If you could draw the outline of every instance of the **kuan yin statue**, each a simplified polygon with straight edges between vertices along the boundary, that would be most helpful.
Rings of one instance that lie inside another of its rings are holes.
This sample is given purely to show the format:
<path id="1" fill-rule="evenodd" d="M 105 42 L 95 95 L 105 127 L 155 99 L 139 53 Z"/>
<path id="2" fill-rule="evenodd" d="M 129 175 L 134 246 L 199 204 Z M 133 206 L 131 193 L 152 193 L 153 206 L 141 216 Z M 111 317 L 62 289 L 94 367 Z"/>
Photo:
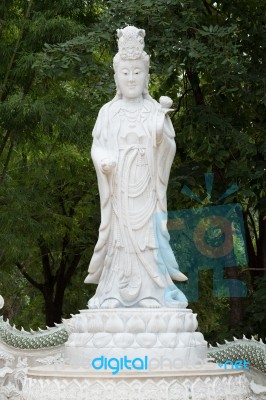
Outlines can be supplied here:
<path id="1" fill-rule="evenodd" d="M 84 283 L 99 284 L 95 294 L 89 301 L 88 308 L 145 307 L 174 307 L 183 308 L 187 306 L 187 298 L 176 286 L 173 281 L 187 281 L 186 276 L 180 272 L 179 267 L 169 243 L 169 234 L 160 216 L 167 213 L 167 200 L 166 195 L 169 175 L 176 148 L 174 139 L 175 133 L 168 113 L 173 101 L 168 97 L 160 97 L 160 104 L 150 96 L 148 91 L 149 71 L 149 57 L 144 50 L 145 31 L 131 26 L 118 30 L 118 51 L 113 60 L 114 74 L 117 90 L 116 96 L 101 108 L 93 132 L 93 141 L 91 153 L 97 175 L 101 205 L 101 224 L 99 230 L 99 237 L 89 267 L 89 273 Z"/>

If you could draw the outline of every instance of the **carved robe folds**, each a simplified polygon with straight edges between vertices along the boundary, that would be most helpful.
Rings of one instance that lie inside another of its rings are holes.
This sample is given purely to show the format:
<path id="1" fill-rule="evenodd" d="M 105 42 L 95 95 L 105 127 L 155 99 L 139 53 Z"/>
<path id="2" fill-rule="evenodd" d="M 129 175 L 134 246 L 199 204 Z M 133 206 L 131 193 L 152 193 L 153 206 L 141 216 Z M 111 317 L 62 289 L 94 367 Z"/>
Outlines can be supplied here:
<path id="1" fill-rule="evenodd" d="M 144 100 L 131 104 L 119 99 L 106 104 L 100 111 L 93 133 L 92 157 L 97 174 L 101 203 L 101 225 L 99 231 L 99 238 L 89 268 L 89 274 L 85 282 L 99 283 L 95 296 L 89 302 L 89 308 L 112 307 L 132 307 L 136 306 L 153 307 L 180 307 L 180 301 L 186 307 L 187 301 L 184 295 L 174 284 L 172 280 L 180 273 L 173 253 L 169 244 L 169 233 L 162 223 L 162 217 L 167 211 L 166 193 L 170 170 L 175 153 L 174 129 L 165 109 L 154 100 Z M 108 172 L 102 165 L 108 165 L 112 165 Z"/>

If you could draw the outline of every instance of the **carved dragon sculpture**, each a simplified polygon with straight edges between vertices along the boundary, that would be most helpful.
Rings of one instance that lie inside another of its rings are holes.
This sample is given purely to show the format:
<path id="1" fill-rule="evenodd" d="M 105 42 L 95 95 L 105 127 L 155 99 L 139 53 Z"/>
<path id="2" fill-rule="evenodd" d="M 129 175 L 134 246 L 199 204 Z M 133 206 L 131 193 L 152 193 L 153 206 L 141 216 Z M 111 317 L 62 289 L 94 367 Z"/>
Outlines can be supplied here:
<path id="1" fill-rule="evenodd" d="M 12 347 L 19 349 L 39 349 L 61 345 L 67 341 L 68 335 L 63 325 L 64 324 L 59 324 L 55 327 L 51 328 L 48 327 L 46 330 L 32 331 L 28 332 L 23 329 L 19 330 L 14 326 L 13 327 L 10 325 L 8 320 L 4 322 L 3 317 L 0 317 L 0 341 Z"/>
<path id="2" fill-rule="evenodd" d="M 63 324 L 57 324 L 56 327 L 45 329 L 47 330 L 32 331 L 28 332 L 23 329 L 19 330 L 15 327 L 10 325 L 8 320 L 4 322 L 3 317 L 0 317 L 0 341 L 5 344 L 17 349 L 40 349 L 62 345 L 68 340 L 68 334 Z M 262 372 L 266 373 L 266 346 L 261 340 L 259 341 L 255 340 L 253 336 L 251 340 L 243 336 L 243 339 L 236 339 L 232 342 L 225 341 L 225 344 L 217 344 L 217 347 L 210 346 L 208 350 L 208 357 L 219 363 L 223 363 L 229 359 L 233 361 L 241 359 L 244 359 L 249 362 L 251 366 Z"/>

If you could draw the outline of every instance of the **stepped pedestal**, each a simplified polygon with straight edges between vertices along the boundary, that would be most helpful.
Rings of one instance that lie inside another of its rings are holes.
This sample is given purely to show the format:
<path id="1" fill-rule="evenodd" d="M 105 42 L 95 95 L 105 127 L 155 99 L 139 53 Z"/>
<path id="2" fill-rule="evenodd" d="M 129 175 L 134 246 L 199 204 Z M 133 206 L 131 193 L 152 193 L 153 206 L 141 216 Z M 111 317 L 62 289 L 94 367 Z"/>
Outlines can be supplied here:
<path id="1" fill-rule="evenodd" d="M 64 322 L 69 334 L 69 338 L 65 346 L 65 364 L 60 364 L 29 369 L 23 393 L 25 400 L 110 400 L 114 399 L 133 400 L 149 399 L 168 400 L 227 400 L 231 399 L 244 400 L 250 399 L 248 382 L 244 374 L 240 371 L 232 370 L 224 371 L 215 364 L 207 362 L 207 344 L 200 332 L 196 332 L 197 324 L 196 315 L 188 309 L 183 308 L 177 309 L 164 308 L 152 309 L 110 309 L 84 310 L 69 320 Z"/>
<path id="2" fill-rule="evenodd" d="M 129 309 L 114 309 L 84 310 L 73 318 L 66 327 L 70 334 L 65 347 L 66 361 L 71 365 L 92 369 L 92 360 L 99 357 L 120 359 L 126 356 L 130 359 L 148 357 L 150 369 L 179 368 L 185 365 L 197 365 L 207 358 L 207 344 L 201 332 L 195 332 L 197 325 L 196 315 L 188 309 L 172 309 L 168 308 L 148 309 L 131 308 Z"/>

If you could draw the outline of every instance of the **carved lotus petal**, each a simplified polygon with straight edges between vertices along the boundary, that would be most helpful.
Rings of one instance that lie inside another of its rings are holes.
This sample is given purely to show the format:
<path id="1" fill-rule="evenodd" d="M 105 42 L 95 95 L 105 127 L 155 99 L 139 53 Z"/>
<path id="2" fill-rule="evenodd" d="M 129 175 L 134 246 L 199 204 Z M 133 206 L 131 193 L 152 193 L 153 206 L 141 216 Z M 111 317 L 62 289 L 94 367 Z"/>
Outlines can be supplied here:
<path id="1" fill-rule="evenodd" d="M 104 332 L 102 333 L 97 333 L 93 336 L 92 341 L 95 346 L 95 347 L 99 348 L 104 347 L 111 342 L 112 338 L 112 335 L 110 333 L 106 333 Z"/>
<path id="2" fill-rule="evenodd" d="M 162 345 L 167 348 L 169 347 L 171 348 L 176 347 L 177 342 L 178 338 L 177 334 L 175 333 L 162 333 L 158 335 L 159 340 Z"/>
<path id="3" fill-rule="evenodd" d="M 105 325 L 105 332 L 115 333 L 119 333 L 124 332 L 124 324 L 121 318 L 114 314 L 115 315 L 110 315 Z"/>
<path id="4" fill-rule="evenodd" d="M 153 333 L 138 333 L 136 336 L 136 342 L 142 347 L 150 347 L 154 346 L 157 340 L 157 335 Z"/>
<path id="5" fill-rule="evenodd" d="M 99 316 L 93 315 L 89 317 L 87 321 L 87 328 L 89 332 L 91 332 L 95 333 L 104 331 L 104 325 L 101 316 Z"/>
<path id="6" fill-rule="evenodd" d="M 178 335 L 177 346 L 178 347 L 194 347 L 195 341 L 195 333 L 187 332 L 183 332 Z"/>
<path id="7" fill-rule="evenodd" d="M 197 314 L 193 314 L 193 318 L 194 328 L 193 327 L 194 331 L 198 328 Z"/>
<path id="8" fill-rule="evenodd" d="M 74 347 L 76 342 L 78 341 L 78 338 L 80 334 L 78 333 L 71 333 L 68 338 L 67 343 L 66 341 L 66 345 L 70 347 Z"/>
<path id="9" fill-rule="evenodd" d="M 76 328 L 75 319 L 73 318 L 69 319 L 62 319 L 63 324 L 65 328 L 69 335 L 75 332 Z M 32 331 L 32 334 L 34 334 L 34 331 Z"/>
<path id="10" fill-rule="evenodd" d="M 194 340 L 196 345 L 201 345 L 201 346 L 206 344 L 207 343 L 204 339 L 204 335 L 203 337 L 202 333 L 198 332 L 194 332 L 193 335 Z"/>
<path id="11" fill-rule="evenodd" d="M 132 316 L 128 321 L 126 325 L 126 331 L 134 333 L 145 332 L 146 330 L 145 322 L 138 316 Z"/>
<path id="12" fill-rule="evenodd" d="M 176 347 L 181 348 L 179 347 L 183 348 L 187 346 L 187 342 L 186 340 L 186 344 L 183 338 L 181 340 L 180 336 L 177 341 Z"/>
<path id="13" fill-rule="evenodd" d="M 87 337 L 87 340 L 85 346 L 88 347 L 92 347 L 92 339 L 94 335 L 93 333 L 91 334 L 89 334 L 91 335 Z"/>
<path id="14" fill-rule="evenodd" d="M 175 332 L 184 332 L 185 330 L 184 320 L 185 314 L 181 314 L 179 313 L 172 316 L 169 322 L 168 328 L 168 332 L 172 333 Z"/>
<path id="15" fill-rule="evenodd" d="M 91 339 L 93 337 L 93 333 L 83 333 L 81 338 L 80 339 L 80 345 L 83 346 L 87 345 L 87 344 Z"/>
<path id="16" fill-rule="evenodd" d="M 147 326 L 147 332 L 151 332 L 155 333 L 162 332 L 166 332 L 167 330 L 167 325 L 165 321 L 162 317 L 161 315 L 157 314 L 158 315 L 154 315 L 150 320 Z"/>
<path id="17" fill-rule="evenodd" d="M 75 330 L 78 332 L 87 332 L 87 321 L 85 317 L 86 316 L 80 315 L 79 314 L 76 318 L 75 325 Z"/>
<path id="18" fill-rule="evenodd" d="M 194 332 L 194 324 L 195 326 L 194 322 L 193 315 L 191 312 L 191 314 L 187 314 L 185 318 L 185 331 L 188 332 Z"/>
<path id="19" fill-rule="evenodd" d="M 72 347 L 81 347 L 85 346 L 92 337 L 94 335 L 91 333 L 79 333 L 77 334 L 72 334 L 70 338 L 71 341 L 69 346 Z"/>
<path id="20" fill-rule="evenodd" d="M 113 335 L 114 344 L 115 343 L 117 347 L 120 347 L 125 348 L 130 346 L 134 341 L 134 335 L 131 333 L 117 333 Z"/>

